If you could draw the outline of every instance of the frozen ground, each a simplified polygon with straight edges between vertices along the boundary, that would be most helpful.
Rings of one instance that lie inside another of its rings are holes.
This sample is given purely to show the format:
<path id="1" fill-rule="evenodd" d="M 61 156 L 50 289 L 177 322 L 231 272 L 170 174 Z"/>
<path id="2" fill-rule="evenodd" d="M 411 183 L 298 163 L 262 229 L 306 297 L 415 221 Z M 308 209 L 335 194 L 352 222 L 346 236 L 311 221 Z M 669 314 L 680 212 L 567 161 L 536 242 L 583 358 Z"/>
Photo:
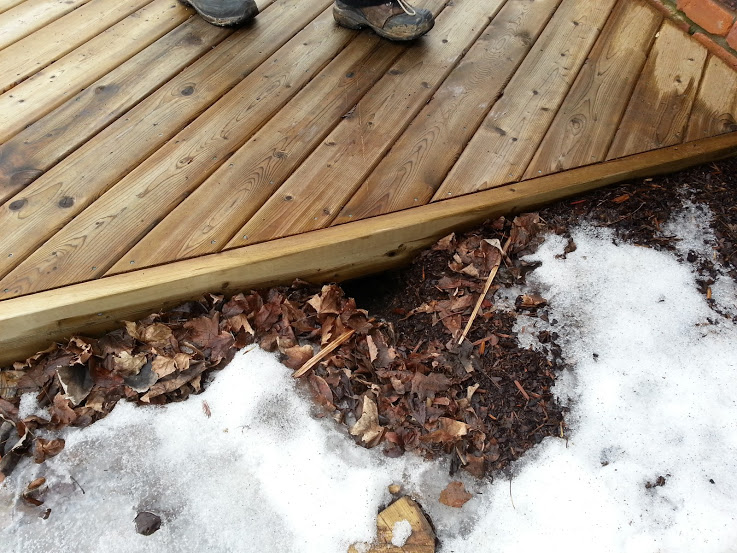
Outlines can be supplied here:
<path id="1" fill-rule="evenodd" d="M 571 406 L 569 440 L 546 439 L 513 468 L 513 476 L 499 475 L 491 485 L 464 480 L 475 497 L 461 509 L 446 508 L 436 500 L 449 480 L 446 466 L 413 458 L 389 459 L 354 445 L 330 419 L 312 419 L 310 401 L 297 392 L 288 370 L 260 350 L 239 353 L 202 395 L 162 408 L 119 405 L 109 417 L 82 431 L 69 430 L 65 451 L 43 465 L 23 464 L 0 488 L 0 544 L 5 552 L 77 551 L 344 552 L 350 543 L 372 540 L 377 510 L 390 499 L 386 486 L 398 482 L 427 509 L 437 529 L 443 553 L 540 551 L 729 553 L 737 551 L 737 352 L 737 326 L 711 310 L 697 288 L 691 266 L 670 254 L 616 242 L 609 230 L 582 227 L 573 232 L 577 250 L 561 258 L 566 241 L 552 235 L 535 256 L 543 265 L 527 279 L 548 301 L 570 370 L 560 376 L 555 392 Z M 709 213 L 689 205 L 667 230 L 685 238 L 683 249 L 711 256 L 703 223 Z M 43 508 L 31 508 L 11 501 L 28 482 L 43 474 L 49 487 Z M 133 520 L 139 510 L 156 511 L 163 519 L 161 530 L 147 537 L 136 534 Z M 722 278 L 712 292 L 723 310 L 735 309 L 735 284 Z M 46 507 L 52 509 L 47 521 L 37 517 Z M 202 403 L 206 401 L 212 415 L 207 418 Z"/>

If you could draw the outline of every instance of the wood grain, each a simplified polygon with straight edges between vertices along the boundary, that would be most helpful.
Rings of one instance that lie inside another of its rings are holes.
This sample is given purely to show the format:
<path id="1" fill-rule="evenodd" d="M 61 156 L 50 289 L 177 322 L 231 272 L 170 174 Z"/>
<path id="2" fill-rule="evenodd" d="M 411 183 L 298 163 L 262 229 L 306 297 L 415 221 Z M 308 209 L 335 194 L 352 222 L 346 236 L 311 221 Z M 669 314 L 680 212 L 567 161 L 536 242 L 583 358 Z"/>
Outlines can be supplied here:
<path id="1" fill-rule="evenodd" d="M 318 75 L 219 168 L 110 269 L 107 274 L 114 274 L 152 265 L 219 251 L 328 134 L 386 71 L 405 49 L 403 45 L 379 40 L 373 33 L 363 33 L 354 40 Z M 437 13 L 444 7 L 444 0 L 431 0 L 422 5 Z"/>
<path id="2" fill-rule="evenodd" d="M 431 525 L 426 518 L 418 504 L 407 496 L 398 499 L 377 515 L 377 537 L 368 550 L 360 549 L 366 553 L 434 553 L 436 537 Z M 412 532 L 402 547 L 392 545 L 394 524 L 401 521 L 408 521 L 411 526 Z M 357 553 L 360 551 L 355 546 L 351 546 L 347 553 Z"/>
<path id="3" fill-rule="evenodd" d="M 690 117 L 685 140 L 689 141 L 730 132 L 737 131 L 737 72 L 728 66 L 719 58 L 715 56 L 710 56 L 707 63 L 703 79 Z"/>
<path id="4" fill-rule="evenodd" d="M 707 54 L 706 49 L 667 19 L 663 24 L 631 98 L 607 157 L 611 159 L 683 142 L 687 122 L 700 81 Z"/>
<path id="5" fill-rule="evenodd" d="M 147 4 L 151 0 L 127 0 L 123 3 L 118 0 L 91 0 L 84 5 L 51 23 L 32 34 L 0 51 L 0 93 L 5 92 L 29 76 L 37 72 L 98 34 Z"/>
<path id="6" fill-rule="evenodd" d="M 27 0 L 21 4 L 0 14 L 0 49 L 4 48 L 25 37 L 49 23 L 84 4 L 90 0 Z"/>
<path id="7" fill-rule="evenodd" d="M 614 5 L 614 0 L 591 2 L 587 0 L 564 0 L 532 49 L 504 91 L 504 95 L 495 103 L 488 115 L 434 196 L 433 201 L 488 188 L 515 181 L 521 177 L 545 134 Z"/>
<path id="8" fill-rule="evenodd" d="M 60 59 L 0 96 L 0 143 L 5 142 L 12 136 L 55 108 L 99 78 L 118 66 L 187 19 L 191 12 L 179 3 L 171 0 L 155 0 L 150 4 L 145 6 Z"/>
<path id="9" fill-rule="evenodd" d="M 13 8 L 26 0 L 0 0 L 0 13 L 2 13 Z"/>
<path id="10" fill-rule="evenodd" d="M 327 10 L 285 45 L 283 51 L 277 52 L 191 124 L 180 132 L 65 226 L 0 282 L 19 293 L 46 289 L 101 276 L 152 227 L 239 148 L 343 48 L 356 33 L 333 24 L 332 10 Z"/>
<path id="11" fill-rule="evenodd" d="M 74 333 L 92 334 L 116 326 L 123 320 L 132 320 L 207 292 L 228 292 L 288 283 L 297 277 L 319 282 L 343 280 L 387 269 L 408 262 L 417 251 L 449 232 L 467 228 L 494 216 L 527 210 L 551 201 L 624 180 L 679 170 L 689 166 L 737 154 L 737 132 L 567 171 L 423 206 L 278 240 L 119 275 L 0 302 L 0 363 L 21 359 L 47 346 L 50 341 L 67 339 Z"/>
<path id="12" fill-rule="evenodd" d="M 661 13 L 642 0 L 627 0 L 617 5 L 564 101 L 544 139 L 525 172 L 524 178 L 531 178 L 603 160 L 608 150 L 659 27 L 663 19 Z"/>
<path id="13" fill-rule="evenodd" d="M 374 35 L 364 34 L 350 44 L 312 81 L 224 164 L 113 266 L 108 275 L 170 261 L 219 251 L 304 159 L 387 69 L 403 49 L 398 45 L 382 44 L 380 48 L 374 48 L 379 39 Z"/>
<path id="14" fill-rule="evenodd" d="M 0 203 L 22 190 L 51 167 L 115 120 L 229 35 L 231 30 L 210 25 L 200 18 L 193 17 L 127 61 L 111 71 L 44 117 L 29 126 L 0 146 Z"/>
<path id="15" fill-rule="evenodd" d="M 411 46 L 371 91 L 279 189 L 238 232 L 227 247 L 235 247 L 328 226 L 346 202 L 459 61 L 463 54 L 483 31 L 502 4 L 501 0 L 461 0 L 446 8 L 438 18 L 433 31 Z"/>
<path id="16" fill-rule="evenodd" d="M 388 153 L 351 198 L 332 223 L 334 225 L 424 204 L 428 202 L 442 182 L 446 174 L 474 133 L 559 4 L 561 0 L 545 0 L 532 3 L 527 0 L 508 0 L 485 31 Z"/>
<path id="17" fill-rule="evenodd" d="M 0 256 L 0 275 L 4 275 L 112 186 L 254 70 L 324 9 L 330 0 L 323 0 L 305 5 L 298 0 L 283 0 L 272 5 L 259 15 L 259 23 L 235 33 L 109 126 L 50 170 L 0 206 L 0 227 L 4 232 Z"/>

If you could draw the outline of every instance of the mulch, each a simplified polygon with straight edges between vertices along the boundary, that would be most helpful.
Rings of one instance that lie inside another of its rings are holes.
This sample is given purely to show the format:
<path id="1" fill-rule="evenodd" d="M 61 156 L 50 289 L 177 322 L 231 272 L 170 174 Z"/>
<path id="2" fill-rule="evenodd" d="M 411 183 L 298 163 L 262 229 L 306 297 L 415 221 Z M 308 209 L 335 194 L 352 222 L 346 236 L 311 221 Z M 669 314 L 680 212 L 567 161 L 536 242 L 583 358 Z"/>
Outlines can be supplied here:
<path id="1" fill-rule="evenodd" d="M 0 482 L 26 456 L 39 463 L 63 450 L 64 439 L 36 437 L 40 429 L 47 437 L 68 426 L 84 427 L 107 415 L 122 398 L 142 404 L 160 404 L 184 400 L 196 393 L 242 348 L 254 343 L 269 351 L 278 351 L 322 408 L 322 414 L 344 424 L 357 444 L 379 448 L 389 457 L 410 451 L 427 458 L 448 457 L 452 473 L 462 469 L 480 478 L 496 475 L 546 436 L 566 437 L 565 409 L 556 402 L 551 389 L 564 363 L 554 330 L 539 333 L 540 349 L 521 348 L 514 329 L 518 316 L 539 317 L 555 328 L 556 321 L 549 320 L 545 298 L 521 294 L 511 306 L 494 299 L 498 288 L 520 285 L 535 267 L 520 258 L 534 250 L 546 231 L 567 235 L 571 227 L 584 220 L 613 228 L 619 239 L 659 249 L 675 250 L 675 238 L 662 235 L 662 224 L 687 201 L 706 204 L 714 215 L 715 256 L 693 256 L 700 269 L 700 285 L 705 293 L 720 270 L 737 279 L 737 157 L 670 175 L 625 183 L 554 204 L 539 212 L 490 221 L 473 231 L 444 238 L 403 269 L 344 284 L 318 288 L 304 283 L 224 297 L 212 294 L 164 313 L 157 313 L 97 338 L 77 337 L 0 370 Z M 33 392 L 45 416 L 19 417 L 20 394 Z M 42 487 L 36 480 L 23 495 L 33 505 L 42 505 Z M 460 338 L 478 302 L 478 309 L 467 337 Z M 488 295 L 482 295 L 491 273 L 495 273 Z"/>

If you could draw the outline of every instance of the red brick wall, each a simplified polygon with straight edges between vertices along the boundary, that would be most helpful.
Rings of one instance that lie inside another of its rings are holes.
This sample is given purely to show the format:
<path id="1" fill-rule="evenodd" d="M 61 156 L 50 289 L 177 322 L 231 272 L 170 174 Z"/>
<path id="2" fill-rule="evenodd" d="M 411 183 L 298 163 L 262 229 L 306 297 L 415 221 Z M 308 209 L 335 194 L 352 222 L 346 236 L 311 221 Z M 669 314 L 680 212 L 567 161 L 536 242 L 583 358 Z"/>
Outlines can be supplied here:
<path id="1" fill-rule="evenodd" d="M 714 54 L 721 58 L 737 70 L 737 0 L 649 0 L 656 6 L 660 8 L 680 26 L 684 31 L 688 32 Z"/>

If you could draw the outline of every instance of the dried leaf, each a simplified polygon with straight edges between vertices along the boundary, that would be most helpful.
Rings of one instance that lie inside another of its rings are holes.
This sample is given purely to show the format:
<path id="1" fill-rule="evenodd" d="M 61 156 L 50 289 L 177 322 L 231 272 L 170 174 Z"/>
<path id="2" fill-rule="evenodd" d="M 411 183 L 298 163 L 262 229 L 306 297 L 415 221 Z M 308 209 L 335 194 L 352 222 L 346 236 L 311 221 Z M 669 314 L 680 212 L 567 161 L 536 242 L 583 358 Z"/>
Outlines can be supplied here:
<path id="1" fill-rule="evenodd" d="M 147 362 L 147 357 L 145 353 L 140 353 L 132 356 L 129 352 L 124 351 L 119 354 L 110 358 L 111 368 L 114 372 L 124 377 L 138 374 L 140 370 Z"/>
<path id="2" fill-rule="evenodd" d="M 66 426 L 73 423 L 76 419 L 77 415 L 71 407 L 70 408 L 69 401 L 61 394 L 57 394 L 54 398 L 52 405 L 49 408 L 49 412 L 52 416 L 51 423 L 56 426 Z"/>
<path id="3" fill-rule="evenodd" d="M 447 487 L 441 492 L 439 501 L 445 505 L 456 508 L 460 508 L 473 497 L 471 494 L 467 492 L 462 482 L 458 481 L 454 481 L 449 483 Z"/>
<path id="4" fill-rule="evenodd" d="M 421 437 L 422 441 L 430 443 L 451 443 L 456 441 L 468 433 L 468 426 L 466 423 L 445 417 L 438 418 L 438 429 L 426 435 Z"/>
<path id="5" fill-rule="evenodd" d="M 359 436 L 364 443 L 369 447 L 373 447 L 378 444 L 385 429 L 378 424 L 378 409 L 375 402 L 366 394 L 363 401 L 363 409 L 361 417 L 350 430 L 351 435 Z"/>
<path id="6" fill-rule="evenodd" d="M 294 370 L 298 369 L 302 366 L 316 354 L 313 347 L 309 345 L 304 345 L 302 346 L 296 346 L 288 348 L 284 351 L 286 357 L 283 363 L 288 367 Z"/>
<path id="7" fill-rule="evenodd" d="M 152 362 L 152 369 L 159 379 L 163 378 L 174 372 L 188 370 L 190 363 L 190 356 L 184 353 L 178 353 L 171 357 L 160 355 L 155 357 Z"/>
<path id="8" fill-rule="evenodd" d="M 42 463 L 47 459 L 53 457 L 62 451 L 65 445 L 65 440 L 59 439 L 46 440 L 42 438 L 37 438 L 34 445 L 34 452 L 33 454 L 35 463 Z"/>

